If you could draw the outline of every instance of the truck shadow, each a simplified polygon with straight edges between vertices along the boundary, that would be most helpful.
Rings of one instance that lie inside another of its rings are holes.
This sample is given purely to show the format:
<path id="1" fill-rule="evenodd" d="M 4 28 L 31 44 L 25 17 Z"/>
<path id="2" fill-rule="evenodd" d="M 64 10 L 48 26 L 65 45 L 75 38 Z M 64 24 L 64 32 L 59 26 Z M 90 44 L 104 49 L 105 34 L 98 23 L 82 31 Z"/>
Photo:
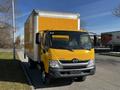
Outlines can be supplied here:
<path id="1" fill-rule="evenodd" d="M 0 59 L 0 82 L 7 82 L 11 83 L 9 82 L 15 83 L 13 82 L 17 83 L 21 83 L 28 84 L 26 80 L 25 76 L 21 68 L 20 63 L 22 63 L 18 60 L 16 60 L 8 59 L 10 60 L 6 59 Z"/>
<path id="2" fill-rule="evenodd" d="M 73 80 L 72 82 L 72 79 L 67 79 L 69 78 L 63 79 L 52 79 L 49 85 L 44 85 L 42 82 L 41 78 L 41 74 L 40 70 L 36 69 L 29 69 L 29 67 L 28 63 L 26 63 L 24 62 L 26 68 L 26 72 L 27 71 L 32 83 L 32 86 L 33 84 L 34 88 L 38 89 L 36 88 L 43 88 L 56 87 L 64 86 L 72 84 Z"/>
<path id="3" fill-rule="evenodd" d="M 41 83 L 38 84 L 40 85 L 35 85 L 33 86 L 37 89 L 38 88 L 43 88 L 56 87 L 66 86 L 72 84 L 73 81 L 69 79 L 55 79 L 51 81 L 49 85 L 44 85 L 41 81 Z"/>

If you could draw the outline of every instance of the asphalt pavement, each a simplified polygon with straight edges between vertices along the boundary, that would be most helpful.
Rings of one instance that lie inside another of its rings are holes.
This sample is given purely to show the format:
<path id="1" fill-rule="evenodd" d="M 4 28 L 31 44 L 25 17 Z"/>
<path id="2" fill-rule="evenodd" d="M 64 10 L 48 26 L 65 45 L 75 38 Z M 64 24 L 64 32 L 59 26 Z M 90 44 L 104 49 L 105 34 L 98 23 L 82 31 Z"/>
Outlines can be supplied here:
<path id="1" fill-rule="evenodd" d="M 29 76 L 33 85 L 36 90 L 43 90 L 41 89 L 46 90 L 120 90 L 120 57 L 108 56 L 96 54 L 96 74 L 92 76 L 88 76 L 86 80 L 87 81 L 81 82 L 77 82 L 73 81 L 70 79 L 57 79 L 53 80 L 51 84 L 47 86 L 43 85 L 41 81 L 41 77 L 40 70 L 38 69 L 29 69 L 29 67 L 28 63 L 24 61 L 24 63 L 27 73 L 28 71 L 28 76 Z M 21 54 L 22 56 L 22 53 Z"/>

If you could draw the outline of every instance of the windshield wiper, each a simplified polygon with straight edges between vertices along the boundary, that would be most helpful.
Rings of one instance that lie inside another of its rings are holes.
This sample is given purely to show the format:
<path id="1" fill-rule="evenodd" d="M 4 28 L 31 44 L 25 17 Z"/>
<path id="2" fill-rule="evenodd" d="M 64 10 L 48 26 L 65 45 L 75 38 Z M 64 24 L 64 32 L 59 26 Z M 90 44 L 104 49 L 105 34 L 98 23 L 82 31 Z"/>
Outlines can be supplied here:
<path id="1" fill-rule="evenodd" d="M 68 50 L 73 51 L 73 48 L 71 47 L 64 47 Z"/>

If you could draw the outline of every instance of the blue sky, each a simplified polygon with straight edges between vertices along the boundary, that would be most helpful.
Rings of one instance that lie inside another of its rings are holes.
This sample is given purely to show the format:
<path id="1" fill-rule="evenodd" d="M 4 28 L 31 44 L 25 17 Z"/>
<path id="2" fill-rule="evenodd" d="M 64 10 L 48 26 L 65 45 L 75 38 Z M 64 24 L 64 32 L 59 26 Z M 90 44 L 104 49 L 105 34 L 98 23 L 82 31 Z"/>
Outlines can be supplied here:
<path id="1" fill-rule="evenodd" d="M 24 30 L 24 23 L 26 20 L 28 16 L 33 9 L 37 9 L 50 11 L 67 12 L 80 13 L 80 18 L 86 23 L 85 26 L 86 29 L 91 32 L 91 31 L 100 34 L 102 32 L 112 31 L 116 31 L 120 30 L 120 17 L 117 17 L 112 14 L 113 9 L 120 5 L 120 0 L 18 0 L 16 6 L 21 12 L 22 13 L 21 15 L 17 17 L 16 22 L 17 22 L 18 30 L 17 35 L 22 35 Z"/>

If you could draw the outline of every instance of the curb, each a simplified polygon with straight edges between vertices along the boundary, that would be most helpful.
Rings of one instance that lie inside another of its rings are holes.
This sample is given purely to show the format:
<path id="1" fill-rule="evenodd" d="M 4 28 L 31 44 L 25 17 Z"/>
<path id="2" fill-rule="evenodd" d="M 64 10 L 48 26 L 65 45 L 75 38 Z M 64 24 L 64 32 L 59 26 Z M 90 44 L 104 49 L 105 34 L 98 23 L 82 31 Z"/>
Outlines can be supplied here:
<path id="1" fill-rule="evenodd" d="M 116 54 L 106 53 L 100 53 L 100 55 L 105 55 L 109 56 L 120 57 L 120 55 Z"/>

